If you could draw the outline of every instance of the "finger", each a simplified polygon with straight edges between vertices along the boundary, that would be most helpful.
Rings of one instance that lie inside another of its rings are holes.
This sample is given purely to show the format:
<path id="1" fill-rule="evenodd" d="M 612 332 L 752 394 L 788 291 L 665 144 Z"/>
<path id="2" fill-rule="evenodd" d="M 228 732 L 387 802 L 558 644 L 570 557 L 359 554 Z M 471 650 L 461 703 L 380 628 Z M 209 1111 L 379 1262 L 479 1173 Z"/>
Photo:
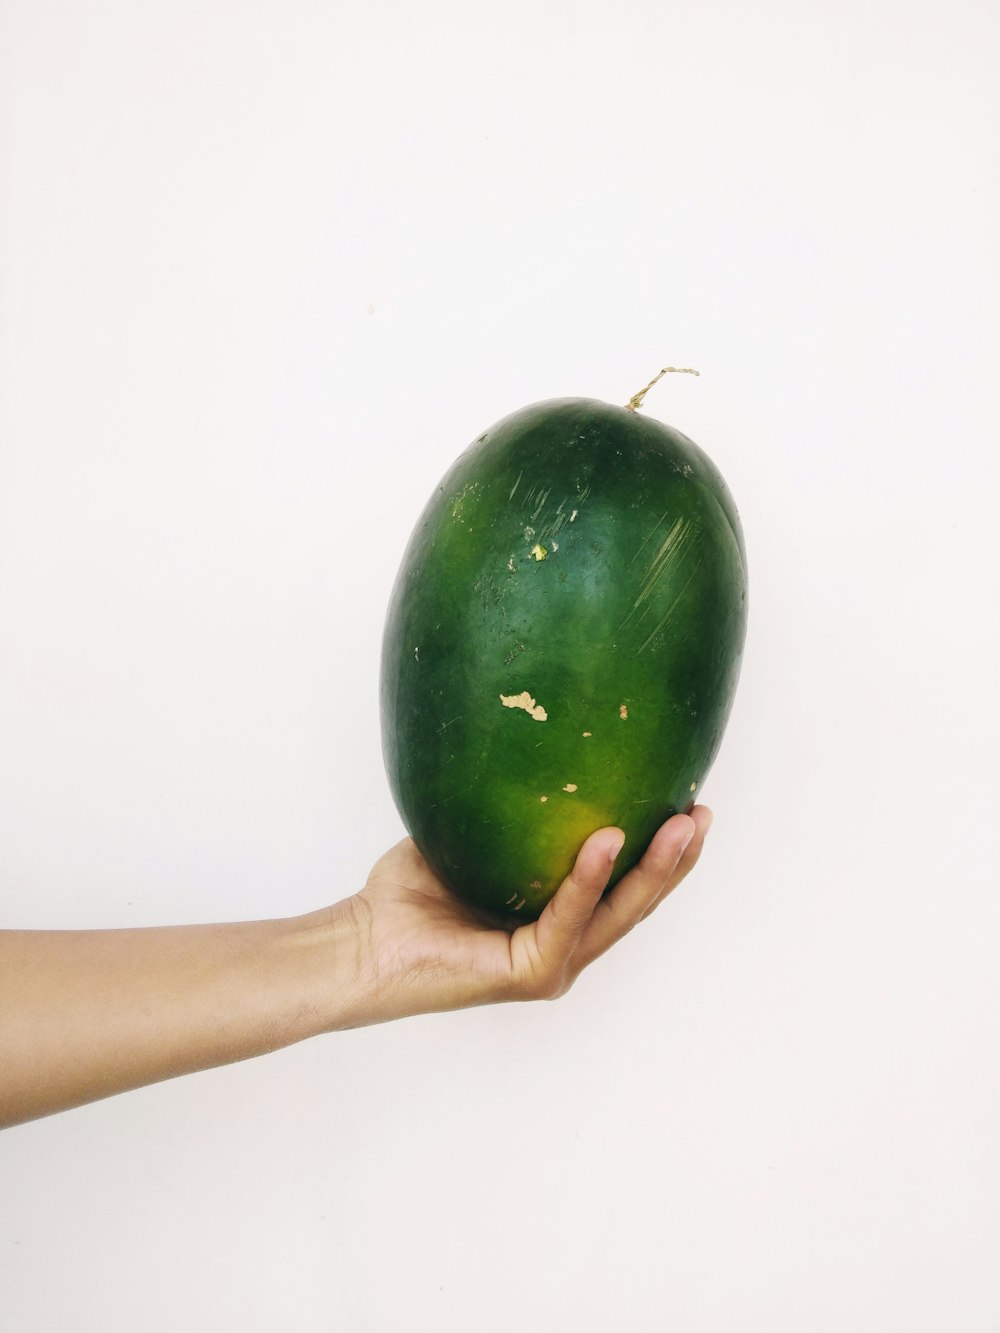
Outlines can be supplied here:
<path id="1" fill-rule="evenodd" d="M 589 836 L 578 854 L 572 870 L 547 905 L 535 926 L 535 938 L 539 957 L 545 965 L 558 967 L 569 959 L 589 925 L 608 883 L 615 860 L 624 842 L 625 835 L 619 828 L 604 828 Z"/>
<path id="2" fill-rule="evenodd" d="M 685 849 L 674 871 L 669 877 L 660 894 L 642 916 L 643 921 L 654 912 L 664 900 L 686 877 L 698 862 L 714 817 L 709 807 L 698 805 L 689 812 L 696 825 L 696 832 Z"/>
<path id="3" fill-rule="evenodd" d="M 579 945 L 579 955 L 585 966 L 631 930 L 658 899 L 677 868 L 684 852 L 697 831 L 697 825 L 689 815 L 677 814 L 660 827 L 640 861 L 598 905 Z"/>

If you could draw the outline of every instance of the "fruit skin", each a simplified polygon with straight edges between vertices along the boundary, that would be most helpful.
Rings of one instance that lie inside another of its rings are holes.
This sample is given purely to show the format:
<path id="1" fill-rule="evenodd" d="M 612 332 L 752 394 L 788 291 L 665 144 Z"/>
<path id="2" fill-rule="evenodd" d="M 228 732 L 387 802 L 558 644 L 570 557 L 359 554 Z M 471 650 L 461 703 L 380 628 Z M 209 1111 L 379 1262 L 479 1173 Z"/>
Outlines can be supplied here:
<path id="1" fill-rule="evenodd" d="M 659 825 L 677 811 L 689 811 L 717 753 L 737 685 L 747 613 L 746 555 L 739 516 L 719 471 L 701 449 L 677 430 L 634 412 L 594 400 L 573 398 L 540 402 L 513 413 L 479 437 L 455 462 L 426 506 L 410 539 L 390 600 L 383 641 L 381 691 L 383 752 L 393 797 L 406 827 L 434 871 L 456 894 L 478 907 L 534 919 L 566 875 L 584 838 L 601 826 L 618 825 L 628 836 L 615 868 L 615 880 L 639 859 Z"/>

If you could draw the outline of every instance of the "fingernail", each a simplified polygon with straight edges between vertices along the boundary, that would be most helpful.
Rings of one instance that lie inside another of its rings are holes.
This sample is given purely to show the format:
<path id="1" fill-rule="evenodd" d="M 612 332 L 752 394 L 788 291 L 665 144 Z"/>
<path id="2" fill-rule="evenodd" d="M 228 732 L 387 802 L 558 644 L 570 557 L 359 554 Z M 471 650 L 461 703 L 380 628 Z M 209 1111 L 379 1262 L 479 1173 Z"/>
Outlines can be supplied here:
<path id="1" fill-rule="evenodd" d="M 609 861 L 614 862 L 622 849 L 626 839 L 624 834 L 620 834 L 609 844 L 608 851 Z"/>

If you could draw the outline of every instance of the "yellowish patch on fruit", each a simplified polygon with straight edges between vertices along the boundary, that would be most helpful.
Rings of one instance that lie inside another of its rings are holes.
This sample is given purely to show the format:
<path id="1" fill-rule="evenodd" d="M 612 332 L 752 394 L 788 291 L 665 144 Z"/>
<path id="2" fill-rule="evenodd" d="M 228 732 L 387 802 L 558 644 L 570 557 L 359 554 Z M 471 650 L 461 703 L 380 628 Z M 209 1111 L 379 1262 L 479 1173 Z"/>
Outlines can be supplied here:
<path id="1" fill-rule="evenodd" d="M 547 720 L 547 713 L 544 707 L 537 704 L 526 690 L 519 694 L 508 696 L 500 695 L 499 699 L 504 707 L 514 709 L 524 709 L 534 720 L 541 721 Z"/>

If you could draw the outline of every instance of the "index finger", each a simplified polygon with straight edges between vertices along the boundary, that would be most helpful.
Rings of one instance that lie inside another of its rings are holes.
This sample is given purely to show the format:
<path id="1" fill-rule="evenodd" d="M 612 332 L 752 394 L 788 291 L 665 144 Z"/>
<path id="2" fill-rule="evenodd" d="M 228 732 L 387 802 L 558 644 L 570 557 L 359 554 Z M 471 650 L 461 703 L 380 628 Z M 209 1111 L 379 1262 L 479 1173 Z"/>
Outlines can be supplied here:
<path id="1" fill-rule="evenodd" d="M 555 964 L 569 960 L 589 926 L 609 880 L 614 862 L 624 843 L 625 834 L 618 828 L 605 828 L 597 831 L 588 838 L 578 854 L 572 870 L 544 909 L 535 926 L 535 935 L 538 953 L 546 963 Z"/>
<path id="2" fill-rule="evenodd" d="M 691 815 L 677 814 L 661 826 L 640 861 L 598 905 L 580 941 L 578 956 L 586 966 L 628 933 L 659 900 L 677 869 L 687 847 L 695 836 L 698 827 Z"/>

